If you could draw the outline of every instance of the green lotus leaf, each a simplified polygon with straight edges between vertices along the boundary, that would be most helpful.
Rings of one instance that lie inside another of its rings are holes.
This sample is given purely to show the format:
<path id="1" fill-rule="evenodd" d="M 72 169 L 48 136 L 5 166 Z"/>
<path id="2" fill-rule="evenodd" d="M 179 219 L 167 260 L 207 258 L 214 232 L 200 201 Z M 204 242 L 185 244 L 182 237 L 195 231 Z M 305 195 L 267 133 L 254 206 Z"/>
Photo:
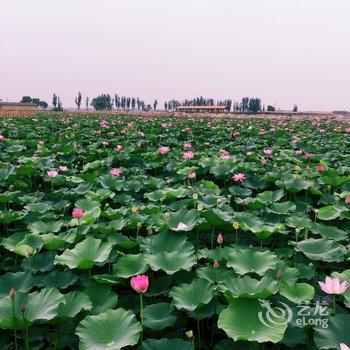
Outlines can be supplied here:
<path id="1" fill-rule="evenodd" d="M 20 195 L 21 192 L 19 191 L 5 191 L 7 192 L 0 193 L 0 203 L 6 203 L 11 201 Z"/>
<path id="2" fill-rule="evenodd" d="M 278 264 L 275 268 L 275 269 L 267 271 L 265 276 L 268 276 L 276 280 L 281 284 L 293 285 L 296 283 L 300 276 L 300 270 L 296 268 L 287 266 L 289 265 L 283 264 Z"/>
<path id="3" fill-rule="evenodd" d="M 180 251 L 184 249 L 186 250 L 194 246 L 187 240 L 187 236 L 183 233 L 176 233 L 163 231 L 155 235 L 150 236 L 142 240 L 141 245 L 141 249 L 147 253 L 152 254 L 160 251 L 171 252 L 176 251 Z"/>
<path id="4" fill-rule="evenodd" d="M 89 298 L 92 303 L 92 308 L 89 313 L 92 314 L 98 314 L 114 308 L 117 304 L 118 300 L 118 296 L 111 291 L 112 287 L 108 285 L 98 284 L 92 284 L 83 291 Z"/>
<path id="5" fill-rule="evenodd" d="M 311 300 L 314 296 L 315 292 L 314 287 L 306 283 L 296 283 L 292 285 L 290 285 L 282 284 L 279 289 L 279 293 L 286 298 L 294 303 L 298 304 L 304 302 Z"/>
<path id="6" fill-rule="evenodd" d="M 0 214 L 0 223 L 7 225 L 13 222 L 21 220 L 26 215 L 24 212 L 20 211 L 14 211 L 10 209 L 9 211 L 1 211 Z"/>
<path id="7" fill-rule="evenodd" d="M 333 220 L 340 216 L 340 211 L 335 209 L 333 206 L 327 206 L 319 209 L 318 210 L 317 214 L 317 218 L 321 220 Z"/>
<path id="8" fill-rule="evenodd" d="M 88 296 L 85 293 L 75 291 L 64 295 L 62 302 L 58 305 L 58 310 L 57 310 L 59 318 L 60 317 L 74 317 L 80 312 L 83 310 L 89 310 L 92 308 L 92 304 Z"/>
<path id="9" fill-rule="evenodd" d="M 298 242 L 296 245 L 296 249 L 300 251 L 311 260 L 318 260 L 328 262 L 340 262 L 344 261 L 347 250 L 344 246 L 332 240 L 325 238 L 317 239 L 311 238 L 306 240 Z"/>
<path id="10" fill-rule="evenodd" d="M 330 226 L 319 223 L 316 223 L 315 227 L 311 228 L 313 232 L 319 234 L 324 237 L 330 239 L 332 239 L 336 241 L 340 241 L 347 240 L 349 235 L 348 234 L 348 233 L 334 226 Z"/>
<path id="11" fill-rule="evenodd" d="M 323 328 L 318 326 L 315 330 L 314 339 L 316 345 L 318 349 L 339 349 L 339 343 L 350 344 L 350 314 L 339 314 L 329 318 L 327 327 Z"/>
<path id="12" fill-rule="evenodd" d="M 312 186 L 313 186 L 313 182 L 311 181 L 300 179 L 291 179 L 293 180 L 284 181 L 284 186 L 289 192 L 294 193 L 301 192 L 299 191 L 305 190 Z"/>
<path id="13" fill-rule="evenodd" d="M 0 328 L 11 329 L 23 329 L 30 325 L 39 321 L 46 321 L 51 320 L 58 315 L 58 306 L 64 297 L 56 288 L 46 288 L 38 292 L 27 294 L 21 293 L 17 293 L 14 299 L 14 306 L 15 318 L 13 318 L 12 299 L 8 296 L 0 299 Z M 25 305 L 26 309 L 24 313 L 25 321 L 24 321 L 23 316 L 20 310 L 21 305 Z"/>
<path id="14" fill-rule="evenodd" d="M 208 210 L 204 212 L 203 211 L 203 216 L 209 223 L 210 224 L 214 226 L 225 226 L 230 225 L 233 221 L 233 213 L 229 212 L 223 211 L 217 208 L 212 208 Z"/>
<path id="15" fill-rule="evenodd" d="M 71 271 L 63 271 L 55 270 L 53 271 L 35 276 L 35 285 L 39 287 L 53 287 L 59 289 L 65 289 L 72 285 L 76 283 L 78 279 L 78 276 L 76 275 Z"/>
<path id="16" fill-rule="evenodd" d="M 180 251 L 167 252 L 165 251 L 160 251 L 156 253 L 148 254 L 145 256 L 145 260 L 150 266 L 153 271 L 161 270 L 165 272 L 169 275 L 171 275 L 178 271 L 183 270 L 191 270 L 192 266 L 196 264 L 195 252 L 193 246 L 188 245 Z"/>
<path id="17" fill-rule="evenodd" d="M 213 283 L 222 283 L 233 275 L 232 270 L 227 269 L 223 267 L 216 269 L 213 266 L 210 265 L 196 269 L 196 273 L 199 278 L 203 278 Z"/>
<path id="18" fill-rule="evenodd" d="M 236 341 L 240 340 L 255 341 L 259 343 L 268 342 L 276 343 L 282 340 L 285 331 L 287 327 L 287 321 L 276 312 L 276 317 L 274 317 L 273 322 L 268 322 L 264 317 L 265 313 L 267 312 L 261 305 L 257 299 L 238 298 L 233 300 L 226 309 L 221 312 L 218 319 L 218 327 L 226 332 L 227 336 Z M 262 316 L 263 323 L 259 318 L 259 314 Z"/>
<path id="19" fill-rule="evenodd" d="M 27 226 L 29 227 L 28 228 L 31 232 L 35 234 L 48 233 L 53 233 L 58 232 L 61 228 L 63 224 L 63 221 L 56 221 L 50 222 L 36 221 Z"/>
<path id="20" fill-rule="evenodd" d="M 20 272 L 15 273 L 9 272 L 1 276 L 0 277 L 0 297 L 7 296 L 12 288 L 18 292 L 22 292 L 25 293 L 30 291 L 33 286 L 33 276 L 30 271 Z"/>
<path id="21" fill-rule="evenodd" d="M 254 298 L 265 299 L 276 293 L 278 289 L 278 282 L 269 277 L 264 277 L 260 280 L 254 279 L 247 275 L 243 277 L 233 277 L 226 279 L 222 285 L 220 286 L 220 290 L 225 293 L 230 302 L 234 298 L 244 297 L 245 298 Z"/>
<path id="22" fill-rule="evenodd" d="M 296 206 L 293 202 L 287 201 L 288 202 L 275 203 L 271 204 L 269 208 L 266 209 L 268 210 L 266 211 L 271 212 L 276 214 L 285 215 L 296 210 Z"/>
<path id="23" fill-rule="evenodd" d="M 128 278 L 135 275 L 141 274 L 147 271 L 149 267 L 143 254 L 128 254 L 118 258 L 117 262 L 113 265 L 113 270 L 117 277 L 124 278 Z"/>
<path id="24" fill-rule="evenodd" d="M 281 199 L 284 195 L 284 191 L 282 188 L 281 190 L 271 191 L 266 191 L 259 193 L 256 197 L 256 199 L 262 203 L 267 204 L 271 204 L 276 202 Z"/>
<path id="25" fill-rule="evenodd" d="M 313 226 L 313 222 L 310 219 L 303 215 L 304 216 L 300 216 L 292 215 L 294 216 L 289 216 L 286 220 L 286 224 L 290 227 L 302 229 L 309 227 L 309 228 Z"/>
<path id="26" fill-rule="evenodd" d="M 137 344 L 140 336 L 141 326 L 136 320 L 134 315 L 131 311 L 127 311 L 123 309 L 117 309 L 115 310 L 109 310 L 94 316 L 87 316 L 80 322 L 76 330 L 76 334 L 78 335 L 80 341 L 79 345 L 79 349 L 103 349 L 118 350 L 128 346 L 132 346 Z"/>
<path id="27" fill-rule="evenodd" d="M 148 328 L 155 330 L 161 330 L 165 328 L 173 325 L 176 321 L 177 317 L 173 311 L 173 307 L 168 303 L 163 302 L 149 305 L 144 308 L 144 325 Z"/>
<path id="28" fill-rule="evenodd" d="M 200 278 L 195 278 L 192 282 L 188 284 L 184 283 L 176 287 L 173 287 L 169 293 L 169 296 L 173 298 L 173 303 L 177 309 L 184 309 L 189 311 L 193 311 L 197 308 L 209 303 L 214 295 L 214 291 L 215 287 L 212 283 L 204 279 Z"/>
<path id="29" fill-rule="evenodd" d="M 18 232 L 8 237 L 3 239 L 2 244 L 6 249 L 17 254 L 28 258 L 32 256 L 38 252 L 42 247 L 43 243 L 39 236 L 22 232 Z"/>
<path id="30" fill-rule="evenodd" d="M 88 269 L 92 268 L 96 264 L 102 264 L 106 262 L 112 249 L 113 243 L 102 243 L 102 241 L 89 236 L 79 243 L 71 250 L 67 249 L 60 255 L 55 257 L 55 264 L 60 265 L 65 265 L 72 269 L 74 268 L 83 269 Z"/>
<path id="31" fill-rule="evenodd" d="M 52 205 L 49 203 L 45 202 L 42 202 L 38 203 L 30 203 L 23 208 L 30 212 L 38 213 L 42 214 L 47 212 L 53 209 Z"/>
<path id="32" fill-rule="evenodd" d="M 189 342 L 185 341 L 181 339 L 175 339 L 177 338 L 171 339 L 163 338 L 161 339 L 148 339 L 143 342 L 138 346 L 137 350 L 194 350 L 194 345 Z"/>
<path id="33" fill-rule="evenodd" d="M 232 252 L 228 258 L 227 265 L 228 267 L 232 267 L 237 274 L 242 275 L 249 273 L 255 273 L 261 276 L 265 274 L 267 270 L 275 268 L 279 261 L 278 257 L 269 251 L 256 251 L 252 249 L 237 249 Z"/>
<path id="34" fill-rule="evenodd" d="M 266 188 L 268 185 L 268 183 L 259 175 L 255 175 L 251 176 L 248 176 L 247 179 L 244 184 L 245 187 L 257 190 Z"/>
<path id="35" fill-rule="evenodd" d="M 170 215 L 168 222 L 168 226 L 170 230 L 177 231 L 191 231 L 196 225 L 200 220 L 198 213 L 196 210 L 188 210 L 185 208 L 183 208 L 176 212 L 171 212 Z M 182 222 L 183 226 L 181 227 L 180 223 L 181 224 Z"/>
<path id="36" fill-rule="evenodd" d="M 64 231 L 57 235 L 53 233 L 45 234 L 41 234 L 40 237 L 43 243 L 44 248 L 47 250 L 57 250 L 65 247 L 67 243 L 73 243 L 77 234 L 73 231 Z"/>

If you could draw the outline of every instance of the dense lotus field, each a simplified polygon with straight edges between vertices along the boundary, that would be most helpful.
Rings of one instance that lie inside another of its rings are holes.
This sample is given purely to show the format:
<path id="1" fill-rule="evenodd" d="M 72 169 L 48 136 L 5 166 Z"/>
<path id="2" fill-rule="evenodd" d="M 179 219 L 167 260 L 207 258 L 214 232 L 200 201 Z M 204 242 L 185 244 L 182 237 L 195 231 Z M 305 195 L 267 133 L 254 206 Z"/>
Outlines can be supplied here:
<path id="1" fill-rule="evenodd" d="M 104 116 L 57 114 L 41 114 L 35 117 L 0 118 L 0 230 L 0 349 L 115 349 L 170 350 L 211 349 L 219 350 L 282 349 L 347 349 L 350 344 L 350 266 L 349 262 L 350 176 L 350 130 L 347 124 L 335 121 L 285 120 L 211 118 Z"/>

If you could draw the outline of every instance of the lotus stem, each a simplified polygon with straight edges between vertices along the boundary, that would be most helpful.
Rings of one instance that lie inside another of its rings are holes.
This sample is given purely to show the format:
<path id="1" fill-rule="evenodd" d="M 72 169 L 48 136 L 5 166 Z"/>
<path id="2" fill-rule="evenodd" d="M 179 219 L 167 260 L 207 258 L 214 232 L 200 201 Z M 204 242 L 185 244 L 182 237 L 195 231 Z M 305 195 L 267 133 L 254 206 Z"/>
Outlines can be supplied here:
<path id="1" fill-rule="evenodd" d="M 198 348 L 202 347 L 201 346 L 201 340 L 200 327 L 199 320 L 197 317 L 197 324 L 198 340 Z"/>
<path id="2" fill-rule="evenodd" d="M 141 343 L 143 340 L 143 293 L 140 293 L 140 311 L 141 327 Z"/>
<path id="3" fill-rule="evenodd" d="M 334 315 L 336 315 L 336 296 L 337 295 L 333 294 L 333 307 Z"/>
<path id="4" fill-rule="evenodd" d="M 215 227 L 212 228 L 211 237 L 211 249 L 213 249 L 214 245 L 214 237 Z"/>
<path id="5" fill-rule="evenodd" d="M 22 317 L 25 325 L 24 334 L 25 346 L 26 350 L 30 350 L 29 339 L 29 335 L 27 322 L 24 316 L 24 311 L 22 311 Z"/>
<path id="6" fill-rule="evenodd" d="M 14 302 L 14 298 L 11 298 L 12 302 L 12 311 L 13 319 L 15 327 L 16 329 L 16 324 L 15 311 Z M 17 331 L 18 330 L 14 329 L 14 336 L 15 348 L 16 350 L 18 349 L 17 338 Z"/>

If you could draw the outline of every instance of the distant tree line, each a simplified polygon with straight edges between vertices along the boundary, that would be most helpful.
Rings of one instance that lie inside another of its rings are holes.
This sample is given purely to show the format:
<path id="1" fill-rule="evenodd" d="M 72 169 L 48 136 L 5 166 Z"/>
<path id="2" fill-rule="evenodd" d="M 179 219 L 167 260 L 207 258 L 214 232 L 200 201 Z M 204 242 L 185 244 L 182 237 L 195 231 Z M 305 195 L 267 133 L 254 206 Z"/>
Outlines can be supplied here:
<path id="1" fill-rule="evenodd" d="M 40 98 L 33 98 L 29 96 L 23 96 L 20 102 L 23 103 L 33 103 L 42 108 L 46 109 L 48 107 L 48 103 L 39 99 Z"/>
<path id="2" fill-rule="evenodd" d="M 233 101 L 230 99 L 220 100 L 216 100 L 212 98 L 205 98 L 201 96 L 181 101 L 174 99 L 164 102 L 164 110 L 169 111 L 175 110 L 179 106 L 227 106 L 230 111 L 248 113 L 271 112 L 275 112 L 275 107 L 269 104 L 265 110 L 265 105 L 262 105 L 261 98 L 243 97 L 241 101 Z M 121 96 L 115 93 L 114 97 L 108 94 L 101 94 L 90 101 L 89 97 L 85 97 L 85 107 L 87 111 L 90 105 L 96 110 L 111 110 L 114 108 L 118 110 L 131 110 L 146 111 L 157 110 L 158 102 L 156 98 L 152 105 L 147 103 L 142 99 L 138 97 L 133 97 Z M 29 96 L 23 96 L 20 102 L 29 103 L 34 103 L 43 108 L 48 108 L 48 103 L 37 98 L 32 98 Z M 54 93 L 52 99 L 53 111 L 62 111 L 63 109 L 62 102 L 59 96 Z M 82 93 L 78 91 L 75 101 L 78 110 L 80 110 L 83 100 Z M 295 104 L 294 105 L 292 111 L 297 112 L 299 107 Z"/>

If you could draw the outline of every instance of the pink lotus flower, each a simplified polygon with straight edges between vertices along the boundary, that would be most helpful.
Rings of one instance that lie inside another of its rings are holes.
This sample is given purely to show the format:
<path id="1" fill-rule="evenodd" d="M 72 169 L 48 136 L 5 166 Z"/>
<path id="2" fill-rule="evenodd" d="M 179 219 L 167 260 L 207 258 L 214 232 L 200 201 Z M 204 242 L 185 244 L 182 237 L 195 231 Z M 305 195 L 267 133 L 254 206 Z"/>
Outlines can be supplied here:
<path id="1" fill-rule="evenodd" d="M 322 165 L 318 165 L 316 168 L 316 170 L 318 173 L 322 173 L 326 170 L 325 169 Z"/>
<path id="2" fill-rule="evenodd" d="M 261 159 L 261 163 L 263 166 L 267 164 L 268 162 L 268 160 L 266 159 Z"/>
<path id="3" fill-rule="evenodd" d="M 127 125 L 128 128 L 132 128 L 133 126 L 133 122 L 128 122 Z"/>
<path id="4" fill-rule="evenodd" d="M 311 159 L 313 156 L 313 154 L 309 152 L 307 152 L 306 151 L 305 156 L 307 159 Z"/>
<path id="5" fill-rule="evenodd" d="M 231 133 L 233 137 L 239 137 L 240 136 L 240 132 L 238 131 L 234 131 Z"/>
<path id="6" fill-rule="evenodd" d="M 108 128 L 109 126 L 107 122 L 105 121 L 104 121 L 100 123 L 100 127 L 103 128 Z"/>
<path id="7" fill-rule="evenodd" d="M 111 176 L 115 176 L 117 177 L 121 175 L 122 171 L 118 168 L 113 168 L 112 170 L 111 168 L 110 174 Z"/>
<path id="8" fill-rule="evenodd" d="M 345 204 L 350 204 L 350 196 L 346 196 L 345 200 Z"/>
<path id="9" fill-rule="evenodd" d="M 145 133 L 140 131 L 139 130 L 138 134 L 140 137 L 144 137 L 145 135 Z"/>
<path id="10" fill-rule="evenodd" d="M 158 153 L 163 154 L 167 154 L 170 150 L 170 148 L 166 146 L 162 146 L 158 148 Z"/>
<path id="11" fill-rule="evenodd" d="M 271 155 L 273 152 L 274 151 L 270 148 L 265 148 L 263 151 L 264 154 L 267 155 Z"/>
<path id="12" fill-rule="evenodd" d="M 191 172 L 187 174 L 187 177 L 190 179 L 195 179 L 196 177 L 196 173 L 195 172 Z"/>
<path id="13" fill-rule="evenodd" d="M 332 278 L 327 276 L 325 280 L 325 282 L 318 282 L 320 287 L 322 291 L 328 294 L 340 294 L 344 293 L 347 289 L 349 285 L 348 281 L 345 281 L 341 283 L 340 282 L 338 277 Z"/>
<path id="14" fill-rule="evenodd" d="M 58 172 L 55 170 L 49 170 L 51 171 L 47 171 L 47 175 L 51 178 L 55 178 L 57 176 Z"/>
<path id="15" fill-rule="evenodd" d="M 182 157 L 184 159 L 191 159 L 194 157 L 195 153 L 192 151 L 187 151 L 189 152 L 185 152 Z"/>
<path id="16" fill-rule="evenodd" d="M 342 350 L 350 350 L 350 349 L 346 344 L 342 343 L 339 344 L 339 349 Z"/>
<path id="17" fill-rule="evenodd" d="M 66 166 L 59 166 L 59 170 L 62 172 L 64 172 L 68 171 L 68 167 Z"/>
<path id="18" fill-rule="evenodd" d="M 294 151 L 295 155 L 300 155 L 304 152 L 303 151 L 299 149 Z"/>
<path id="19" fill-rule="evenodd" d="M 224 238 L 222 234 L 220 232 L 217 237 L 217 243 L 221 245 L 224 241 Z"/>
<path id="20" fill-rule="evenodd" d="M 149 281 L 148 276 L 144 275 L 138 275 L 131 278 L 130 283 L 131 287 L 138 293 L 142 293 L 146 292 L 149 286 Z"/>
<path id="21" fill-rule="evenodd" d="M 220 263 L 216 260 L 214 260 L 213 265 L 214 269 L 219 269 L 220 267 Z"/>
<path id="22" fill-rule="evenodd" d="M 230 155 L 228 151 L 224 149 L 221 149 L 220 152 L 220 157 L 222 160 L 226 160 L 230 159 Z"/>
<path id="23" fill-rule="evenodd" d="M 184 149 L 191 149 L 192 148 L 192 144 L 190 143 L 186 143 L 183 145 Z"/>
<path id="24" fill-rule="evenodd" d="M 350 128 L 346 128 L 345 131 L 346 134 L 350 135 Z"/>
<path id="25" fill-rule="evenodd" d="M 242 183 L 246 180 L 246 177 L 244 173 L 237 173 L 233 175 L 232 178 L 235 182 Z"/>
<path id="26" fill-rule="evenodd" d="M 179 222 L 178 227 L 177 225 L 176 231 L 183 231 L 187 229 L 187 225 L 181 222 Z"/>
<path id="27" fill-rule="evenodd" d="M 113 149 L 115 152 L 120 152 L 123 148 L 123 146 L 119 144 Z"/>
<path id="28" fill-rule="evenodd" d="M 4 135 L 0 135 L 0 141 L 6 141 L 7 139 Z"/>
<path id="29" fill-rule="evenodd" d="M 83 209 L 79 208 L 74 208 L 72 211 L 72 216 L 74 219 L 78 219 L 82 217 L 83 217 L 84 213 Z"/>

